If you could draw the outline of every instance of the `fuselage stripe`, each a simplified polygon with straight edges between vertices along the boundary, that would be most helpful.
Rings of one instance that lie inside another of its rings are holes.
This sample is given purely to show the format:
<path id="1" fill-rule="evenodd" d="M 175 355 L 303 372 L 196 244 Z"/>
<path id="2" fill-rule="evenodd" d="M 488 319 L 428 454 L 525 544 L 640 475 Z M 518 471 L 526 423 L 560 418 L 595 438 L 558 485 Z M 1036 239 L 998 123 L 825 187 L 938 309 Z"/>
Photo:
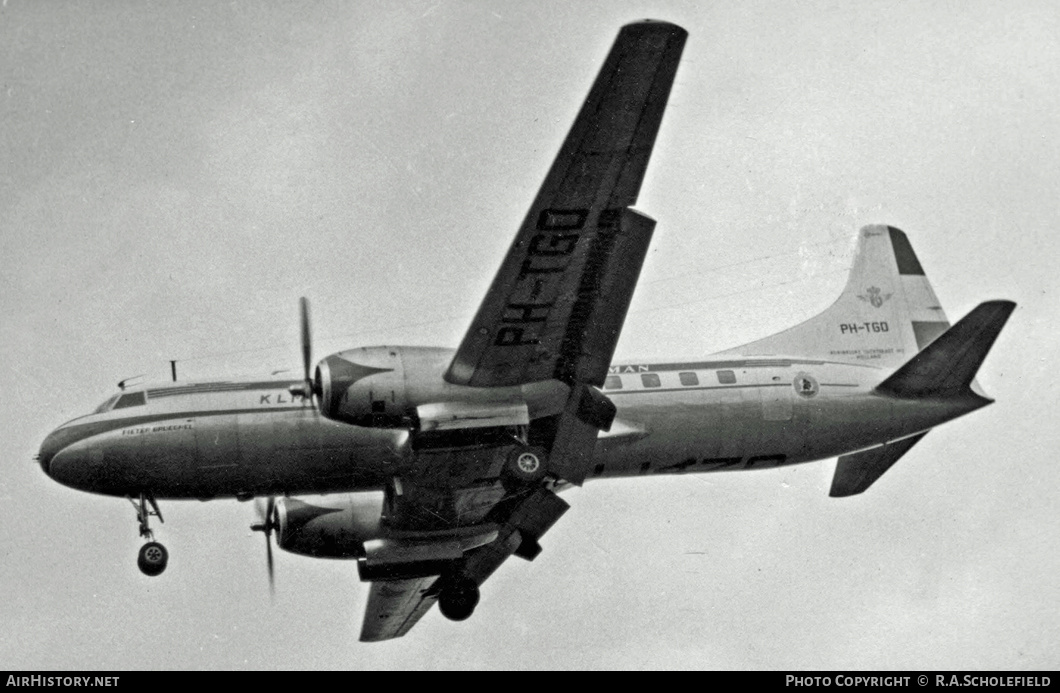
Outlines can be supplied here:
<path id="1" fill-rule="evenodd" d="M 179 395 L 225 392 L 235 392 L 257 390 L 274 390 L 279 389 L 286 390 L 291 384 L 297 384 L 297 381 L 282 380 L 284 381 L 261 381 L 241 383 L 216 382 L 181 385 L 169 387 L 147 389 L 148 398 L 160 398 Z"/>
<path id="2" fill-rule="evenodd" d="M 711 370 L 749 368 L 786 368 L 796 365 L 817 366 L 829 364 L 877 369 L 880 367 L 867 364 L 841 361 L 798 359 L 765 359 L 755 360 L 738 360 L 696 362 L 644 363 L 629 363 L 612 365 L 609 369 L 609 374 L 614 375 L 635 374 L 649 372 Z"/>
<path id="3" fill-rule="evenodd" d="M 721 386 L 689 386 L 674 388 L 648 388 L 626 389 L 611 389 L 602 391 L 608 396 L 624 394 L 636 394 L 709 390 L 736 390 L 758 388 L 792 387 L 792 383 L 786 382 L 780 383 L 752 384 Z M 857 384 L 845 384 L 821 383 L 821 386 L 848 387 L 857 387 Z"/>

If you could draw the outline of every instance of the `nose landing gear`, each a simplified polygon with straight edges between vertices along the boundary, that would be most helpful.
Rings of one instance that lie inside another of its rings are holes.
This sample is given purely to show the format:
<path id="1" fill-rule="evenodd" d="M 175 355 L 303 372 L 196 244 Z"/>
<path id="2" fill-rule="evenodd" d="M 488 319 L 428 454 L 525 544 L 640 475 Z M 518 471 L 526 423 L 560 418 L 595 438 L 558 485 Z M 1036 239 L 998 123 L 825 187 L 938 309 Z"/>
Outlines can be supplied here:
<path id="1" fill-rule="evenodd" d="M 145 575 L 152 576 L 156 576 L 163 572 L 168 562 L 168 552 L 162 544 L 157 542 L 152 541 L 143 545 L 139 552 L 137 563 L 139 568 Z"/>
<path id="2" fill-rule="evenodd" d="M 156 501 L 149 493 L 141 492 L 138 500 L 129 499 L 136 510 L 139 523 L 139 534 L 148 541 L 140 549 L 137 562 L 139 568 L 146 576 L 157 576 L 164 571 L 168 563 L 168 552 L 162 544 L 154 541 L 153 533 L 149 526 L 149 516 L 157 516 L 160 522 L 164 522 Z"/>

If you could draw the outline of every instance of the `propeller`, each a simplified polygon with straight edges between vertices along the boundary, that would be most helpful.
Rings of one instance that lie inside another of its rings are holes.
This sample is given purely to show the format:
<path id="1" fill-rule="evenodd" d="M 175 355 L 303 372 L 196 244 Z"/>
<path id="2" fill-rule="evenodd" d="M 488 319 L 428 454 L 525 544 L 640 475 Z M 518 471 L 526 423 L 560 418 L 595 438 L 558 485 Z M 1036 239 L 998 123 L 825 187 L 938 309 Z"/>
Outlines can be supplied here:
<path id="1" fill-rule="evenodd" d="M 289 391 L 292 395 L 299 396 L 305 399 L 311 399 L 315 396 L 320 397 L 320 388 L 311 377 L 311 343 L 309 309 L 308 298 L 300 297 L 300 313 L 301 343 L 303 366 L 303 382 L 289 386 Z"/>
<path id="2" fill-rule="evenodd" d="M 277 515 L 275 509 L 275 499 L 270 495 L 264 503 L 259 499 L 255 499 L 255 508 L 261 522 L 251 525 L 250 530 L 265 533 L 267 553 L 267 566 L 269 581 L 270 595 L 274 595 L 275 591 L 274 580 L 274 564 L 271 543 L 272 532 L 278 528 Z"/>

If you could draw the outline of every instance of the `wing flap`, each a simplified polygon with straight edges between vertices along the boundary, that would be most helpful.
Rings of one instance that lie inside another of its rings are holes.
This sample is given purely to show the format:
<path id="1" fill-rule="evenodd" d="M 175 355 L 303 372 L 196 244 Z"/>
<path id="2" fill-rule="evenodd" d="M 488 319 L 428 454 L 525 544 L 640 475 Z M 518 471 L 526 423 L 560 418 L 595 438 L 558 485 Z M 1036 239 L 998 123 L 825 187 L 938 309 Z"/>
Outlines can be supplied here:
<path id="1" fill-rule="evenodd" d="M 438 578 L 432 576 L 421 578 L 372 582 L 360 637 L 361 642 L 373 642 L 400 637 L 406 634 L 431 607 L 436 600 L 436 595 L 430 593 L 430 587 Z"/>

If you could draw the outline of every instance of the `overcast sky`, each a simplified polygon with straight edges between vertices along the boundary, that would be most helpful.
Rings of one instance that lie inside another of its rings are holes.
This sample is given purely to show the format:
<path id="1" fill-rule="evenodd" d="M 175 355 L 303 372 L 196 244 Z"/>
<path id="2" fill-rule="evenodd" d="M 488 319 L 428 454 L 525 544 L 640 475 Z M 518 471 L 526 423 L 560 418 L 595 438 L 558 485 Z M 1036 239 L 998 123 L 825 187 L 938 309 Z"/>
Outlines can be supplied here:
<path id="1" fill-rule="evenodd" d="M 0 668 L 48 669 L 383 668 L 1056 668 L 1060 663 L 1060 528 L 1056 365 L 1060 357 L 1057 263 L 1060 212 L 1060 14 L 1054 2 L 407 2 L 161 3 L 4 0 L 0 20 L 3 120 L 0 129 L 0 429 L 7 452 L 0 470 Z M 978 378 L 998 403 L 934 431 L 862 497 L 829 499 L 830 461 L 773 471 L 596 482 L 566 495 L 573 508 L 543 540 L 544 552 L 532 563 L 512 559 L 487 583 L 475 617 L 455 625 L 433 611 L 404 639 L 378 644 L 357 643 L 366 595 L 353 563 L 277 555 L 277 597 L 270 604 L 262 537 L 248 532 L 253 508 L 235 501 L 162 503 L 166 523 L 156 533 L 172 553 L 167 573 L 149 580 L 134 567 L 140 540 L 128 501 L 78 493 L 48 480 L 31 460 L 47 431 L 99 404 L 127 376 L 168 377 L 168 359 L 179 359 L 183 379 L 298 368 L 297 298 L 312 299 L 317 357 L 343 348 L 382 343 L 457 345 L 620 26 L 645 16 L 679 23 L 691 33 L 637 208 L 659 221 L 618 352 L 635 357 L 702 356 L 779 330 L 828 306 L 842 288 L 857 228 L 883 222 L 905 229 L 952 320 L 989 298 L 1020 303 Z"/>

